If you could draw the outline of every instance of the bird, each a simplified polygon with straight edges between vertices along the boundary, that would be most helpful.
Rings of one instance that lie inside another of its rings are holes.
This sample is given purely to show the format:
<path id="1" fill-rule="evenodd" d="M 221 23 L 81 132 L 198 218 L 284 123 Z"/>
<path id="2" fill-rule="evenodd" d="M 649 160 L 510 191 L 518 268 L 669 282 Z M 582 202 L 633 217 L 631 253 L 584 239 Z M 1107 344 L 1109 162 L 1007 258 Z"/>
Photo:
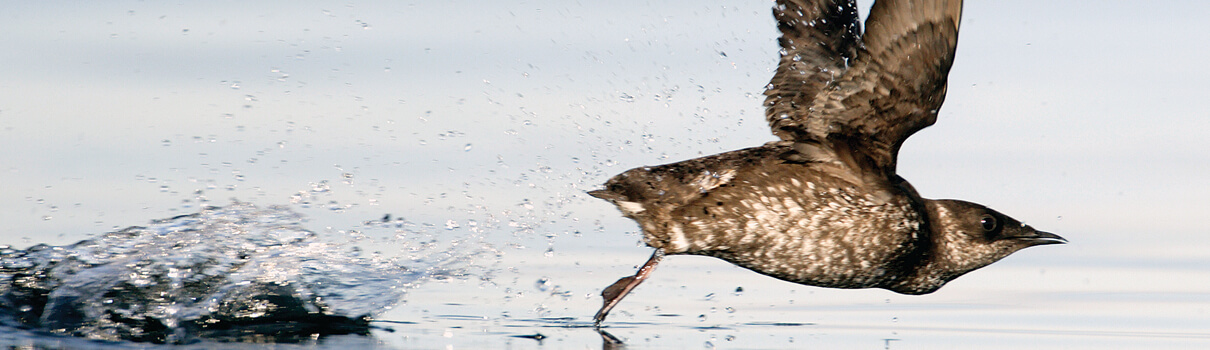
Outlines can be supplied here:
<path id="1" fill-rule="evenodd" d="M 798 284 L 835 288 L 880 288 L 907 295 L 929 294 L 956 278 L 1028 247 L 1068 242 L 1060 236 L 1038 230 L 988 207 L 968 201 L 925 199 L 896 170 L 898 152 L 906 138 L 935 122 L 947 90 L 947 77 L 953 63 L 962 10 L 962 0 L 878 0 L 870 8 L 863 32 L 854 0 L 777 0 L 772 12 L 780 32 L 779 64 L 765 91 L 765 117 L 776 140 L 754 147 L 663 165 L 634 168 L 608 179 L 603 188 L 587 194 L 610 202 L 641 227 L 644 243 L 656 250 L 633 276 L 623 277 L 602 291 L 603 304 L 593 319 L 598 330 L 612 308 L 647 278 L 666 255 L 698 255 L 718 258 L 761 274 Z"/>

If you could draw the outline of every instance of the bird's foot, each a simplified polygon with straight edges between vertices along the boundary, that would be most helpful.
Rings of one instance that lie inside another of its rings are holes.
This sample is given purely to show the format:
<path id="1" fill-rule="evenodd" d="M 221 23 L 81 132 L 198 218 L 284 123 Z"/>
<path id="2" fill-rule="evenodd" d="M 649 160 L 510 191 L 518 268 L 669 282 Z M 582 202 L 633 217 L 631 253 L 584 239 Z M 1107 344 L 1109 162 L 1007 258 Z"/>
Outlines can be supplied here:
<path id="1" fill-rule="evenodd" d="M 647 278 L 664 255 L 663 249 L 657 249 L 645 264 L 632 276 L 623 277 L 602 291 L 602 296 L 604 300 L 603 305 L 594 317 L 594 327 L 599 328 L 601 324 L 611 309 L 617 305 L 622 299 Z"/>

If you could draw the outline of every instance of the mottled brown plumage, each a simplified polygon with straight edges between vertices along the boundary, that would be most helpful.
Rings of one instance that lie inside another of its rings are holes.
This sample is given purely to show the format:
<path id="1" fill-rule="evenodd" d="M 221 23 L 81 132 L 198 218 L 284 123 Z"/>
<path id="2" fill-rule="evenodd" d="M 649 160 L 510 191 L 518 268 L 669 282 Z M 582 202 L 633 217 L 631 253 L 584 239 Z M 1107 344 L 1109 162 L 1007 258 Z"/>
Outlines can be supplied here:
<path id="1" fill-rule="evenodd" d="M 646 243 L 657 250 L 635 276 L 624 278 L 604 290 L 605 303 L 594 319 L 599 323 L 626 294 L 643 281 L 665 254 L 688 254 L 713 256 L 766 275 L 796 283 L 833 288 L 883 288 L 905 294 L 928 294 L 956 277 L 996 261 L 1024 247 L 1065 242 L 1061 237 L 1034 229 L 984 206 L 962 201 L 924 199 L 895 172 L 897 153 L 905 138 L 934 122 L 945 95 L 947 75 L 953 60 L 961 12 L 961 0 L 885 0 L 874 3 L 862 35 L 853 1 L 778 0 L 773 12 L 782 33 L 780 64 L 766 91 L 766 116 L 774 134 L 783 140 L 761 146 L 659 166 L 632 169 L 610 179 L 603 189 L 589 193 L 617 205 L 624 215 L 639 223 Z"/>

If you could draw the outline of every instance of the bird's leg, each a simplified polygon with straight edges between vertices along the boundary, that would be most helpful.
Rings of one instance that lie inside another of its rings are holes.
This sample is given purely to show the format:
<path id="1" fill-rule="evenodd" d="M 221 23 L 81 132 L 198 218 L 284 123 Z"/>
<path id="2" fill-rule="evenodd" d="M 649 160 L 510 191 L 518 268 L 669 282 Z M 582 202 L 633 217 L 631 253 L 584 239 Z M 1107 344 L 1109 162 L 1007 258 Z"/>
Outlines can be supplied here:
<path id="1" fill-rule="evenodd" d="M 664 253 L 663 249 L 656 249 L 647 262 L 637 271 L 635 275 L 622 278 L 617 281 L 602 291 L 602 296 L 604 300 L 604 304 L 594 317 L 594 326 L 599 327 L 611 309 L 617 305 L 621 300 L 648 277 L 663 257 Z"/>

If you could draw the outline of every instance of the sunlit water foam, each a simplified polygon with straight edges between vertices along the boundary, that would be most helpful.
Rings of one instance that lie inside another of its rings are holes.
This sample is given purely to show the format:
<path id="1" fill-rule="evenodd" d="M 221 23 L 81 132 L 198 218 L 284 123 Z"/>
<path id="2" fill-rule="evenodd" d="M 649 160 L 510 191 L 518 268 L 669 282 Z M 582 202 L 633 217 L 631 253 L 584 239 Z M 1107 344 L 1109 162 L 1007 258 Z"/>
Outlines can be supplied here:
<path id="1" fill-rule="evenodd" d="M 431 252 L 423 259 L 394 260 L 375 256 L 364 257 L 354 245 L 321 242 L 315 233 L 302 228 L 303 216 L 283 207 L 259 208 L 245 202 L 205 209 L 197 213 L 156 221 L 145 227 L 131 227 L 66 246 L 39 245 L 20 251 L 0 245 L 0 324 L 92 339 L 181 343 L 200 338 L 283 341 L 321 334 L 368 333 L 369 319 L 401 301 L 407 289 L 433 277 L 449 275 L 467 256 L 449 251 Z"/>

